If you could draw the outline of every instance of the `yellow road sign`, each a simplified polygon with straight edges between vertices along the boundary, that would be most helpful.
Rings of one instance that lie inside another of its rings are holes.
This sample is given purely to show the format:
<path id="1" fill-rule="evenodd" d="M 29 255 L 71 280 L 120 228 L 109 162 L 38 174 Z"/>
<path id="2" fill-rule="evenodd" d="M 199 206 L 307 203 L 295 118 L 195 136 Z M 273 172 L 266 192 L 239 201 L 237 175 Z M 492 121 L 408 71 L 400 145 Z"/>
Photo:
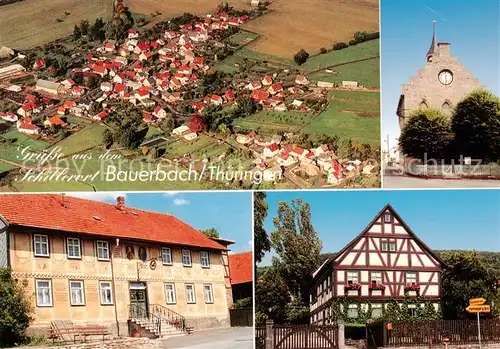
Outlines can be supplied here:
<path id="1" fill-rule="evenodd" d="M 483 298 L 473 298 L 475 299 L 471 299 L 469 302 L 470 305 L 482 305 L 487 301 Z"/>
<path id="2" fill-rule="evenodd" d="M 490 305 L 471 305 L 467 307 L 466 310 L 471 313 L 489 313 L 490 311 Z"/>

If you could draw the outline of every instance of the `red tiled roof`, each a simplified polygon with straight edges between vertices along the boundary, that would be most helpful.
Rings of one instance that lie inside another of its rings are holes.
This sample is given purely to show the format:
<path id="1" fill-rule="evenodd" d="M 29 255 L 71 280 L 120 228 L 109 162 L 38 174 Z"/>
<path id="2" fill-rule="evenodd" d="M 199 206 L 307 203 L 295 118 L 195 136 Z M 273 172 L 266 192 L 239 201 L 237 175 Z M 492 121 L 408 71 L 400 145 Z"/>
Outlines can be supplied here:
<path id="1" fill-rule="evenodd" d="M 253 281 L 253 255 L 251 251 L 247 252 L 239 253 L 229 255 L 229 263 L 230 277 L 231 285 L 245 283 Z"/>
<path id="2" fill-rule="evenodd" d="M 118 209 L 116 205 L 79 198 L 64 196 L 57 194 L 8 194 L 0 196 L 0 212 L 11 225 L 40 228 L 50 230 L 70 232 L 101 236 L 111 238 L 135 239 L 153 242 L 225 250 L 225 247 L 209 238 L 202 233 L 171 215 L 140 210 L 135 208 L 126 207 L 122 210 Z M 250 262 L 250 271 L 253 266 Z"/>

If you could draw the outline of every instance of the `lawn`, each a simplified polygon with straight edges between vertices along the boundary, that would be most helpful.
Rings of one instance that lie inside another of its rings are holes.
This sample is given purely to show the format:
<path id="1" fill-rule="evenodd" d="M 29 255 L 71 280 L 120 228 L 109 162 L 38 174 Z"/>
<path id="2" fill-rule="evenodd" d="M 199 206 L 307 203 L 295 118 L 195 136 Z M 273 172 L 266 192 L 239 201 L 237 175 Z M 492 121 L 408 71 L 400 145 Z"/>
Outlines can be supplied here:
<path id="1" fill-rule="evenodd" d="M 307 75 L 310 80 L 330 82 L 340 84 L 344 81 L 356 81 L 363 86 L 372 87 L 380 87 L 380 61 L 379 57 L 374 59 L 341 65 L 331 69 L 335 73 L 328 73 L 323 70 Z"/>
<path id="2" fill-rule="evenodd" d="M 307 126 L 302 131 L 306 133 L 320 133 L 337 136 L 344 139 L 351 139 L 363 143 L 374 145 L 380 144 L 380 110 L 379 93 L 373 92 L 335 91 L 330 94 L 329 99 L 330 104 L 327 109 L 318 116 Z"/>
<path id="3" fill-rule="evenodd" d="M 216 141 L 210 137 L 204 135 L 200 135 L 196 140 L 190 141 L 185 140 L 182 138 L 176 141 L 171 142 L 165 147 L 166 151 L 166 158 L 179 157 L 185 154 L 198 153 L 203 149 L 208 147 L 216 143 Z"/>
<path id="4" fill-rule="evenodd" d="M 105 20 L 109 19 L 112 14 L 112 1 L 106 0 L 26 0 L 8 5 L 2 6 L 0 12 L 0 44 L 16 49 L 24 49 L 40 45 L 68 35 L 72 33 L 74 25 L 85 19 L 92 21 L 101 16 Z M 58 19 L 63 22 L 57 22 Z"/>
<path id="5" fill-rule="evenodd" d="M 280 66 L 284 68 L 288 68 L 295 64 L 290 60 L 284 59 L 284 58 L 266 55 L 255 51 L 250 50 L 248 47 L 243 47 L 230 56 L 221 61 L 214 64 L 214 69 L 228 73 L 232 73 L 238 71 L 240 65 L 241 65 L 247 60 L 255 62 L 260 62 L 261 65 L 265 63 L 262 62 L 270 62 L 275 65 Z"/>
<path id="6" fill-rule="evenodd" d="M 7 139 L 15 139 L 16 141 L 10 144 L 3 143 L 0 147 L 0 158 L 13 162 L 21 164 L 22 160 L 20 151 L 26 147 L 30 147 L 31 152 L 38 152 L 47 148 L 51 146 L 51 144 L 46 142 L 34 139 L 16 130 L 12 130 L 2 135 Z"/>
<path id="7" fill-rule="evenodd" d="M 160 128 L 152 126 L 149 126 L 148 129 L 148 131 L 145 137 L 145 139 L 148 139 L 153 138 L 164 133 Z"/>
<path id="8" fill-rule="evenodd" d="M 258 34 L 242 30 L 239 31 L 239 32 L 231 36 L 229 39 L 231 42 L 239 46 L 244 45 L 258 38 L 259 36 Z"/>
<path id="9" fill-rule="evenodd" d="M 308 60 L 299 68 L 303 70 L 314 70 L 321 69 L 332 66 L 374 57 L 378 57 L 380 55 L 379 46 L 379 40 L 371 40 L 354 46 L 350 46 L 344 49 L 332 51 L 325 54 L 316 55 Z"/>
<path id="10" fill-rule="evenodd" d="M 92 148 L 99 146 L 103 144 L 103 134 L 106 126 L 99 124 L 94 123 L 87 126 L 83 129 L 73 134 L 55 145 L 55 146 L 60 147 L 63 154 L 67 155 L 72 154 L 79 153 Z"/>
<path id="11" fill-rule="evenodd" d="M 308 114 L 296 111 L 277 112 L 271 111 L 264 111 L 264 110 L 247 117 L 234 120 L 233 125 L 236 129 L 253 130 L 259 133 L 269 135 L 274 134 L 278 131 L 295 132 L 297 131 L 310 120 L 312 116 Z"/>
<path id="12" fill-rule="evenodd" d="M 5 172 L 9 171 L 15 168 L 15 166 L 5 163 L 1 161 L 0 162 L 0 174 L 4 173 Z"/>

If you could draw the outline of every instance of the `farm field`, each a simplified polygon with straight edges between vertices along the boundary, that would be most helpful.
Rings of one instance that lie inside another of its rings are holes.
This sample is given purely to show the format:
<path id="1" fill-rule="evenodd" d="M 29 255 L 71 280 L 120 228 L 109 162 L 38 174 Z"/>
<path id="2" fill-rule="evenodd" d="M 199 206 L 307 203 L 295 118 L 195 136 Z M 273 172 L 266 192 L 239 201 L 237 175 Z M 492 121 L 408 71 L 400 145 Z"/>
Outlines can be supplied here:
<path id="1" fill-rule="evenodd" d="M 68 35 L 72 33 L 74 25 L 85 19 L 94 20 L 99 17 L 106 19 L 110 18 L 112 14 L 112 1 L 106 0 L 27 0 L 15 3 L 1 7 L 0 14 L 0 46 L 7 46 L 16 49 L 24 49 L 43 44 Z M 60 24 L 57 19 L 63 20 Z"/>
<path id="2" fill-rule="evenodd" d="M 295 132 L 299 131 L 301 127 L 307 123 L 312 117 L 311 115 L 296 111 L 277 112 L 271 111 L 265 111 L 263 110 L 251 116 L 234 120 L 233 125 L 237 130 L 254 130 L 256 133 L 264 135 L 273 135 L 278 131 Z"/>
<path id="3" fill-rule="evenodd" d="M 344 49 L 331 51 L 327 53 L 314 56 L 307 60 L 300 68 L 303 70 L 314 70 L 321 69 L 336 65 L 375 57 L 379 57 L 380 53 L 379 47 L 380 43 L 380 40 L 372 40 L 352 46 L 350 46 Z"/>
<path id="4" fill-rule="evenodd" d="M 380 58 L 374 59 L 341 65 L 331 69 L 334 73 L 328 73 L 323 70 L 307 75 L 308 79 L 316 81 L 322 81 L 342 84 L 342 81 L 358 81 L 361 85 L 369 87 L 380 87 Z"/>
<path id="5" fill-rule="evenodd" d="M 270 6 L 271 12 L 247 23 L 242 27 L 258 33 L 262 36 L 252 47 L 253 50 L 263 53 L 292 59 L 294 54 L 303 48 L 311 54 L 318 52 L 321 47 L 331 48 L 334 43 L 348 41 L 353 38 L 353 34 L 357 31 L 375 32 L 379 30 L 379 0 L 332 0 L 328 1 L 306 0 L 299 1 L 281 0 L 274 0 Z"/>
<path id="6" fill-rule="evenodd" d="M 334 91 L 329 95 L 330 103 L 327 109 L 318 116 L 308 125 L 303 130 L 304 133 L 327 133 L 346 139 L 351 139 L 359 142 L 374 145 L 380 145 L 380 108 L 379 93 L 375 92 Z"/>
<path id="7" fill-rule="evenodd" d="M 271 57 L 267 55 L 256 52 L 248 48 L 254 44 L 251 44 L 246 47 L 241 48 L 232 55 L 228 57 L 221 61 L 217 62 L 213 65 L 214 69 L 228 73 L 232 73 L 238 71 L 240 65 L 244 63 L 246 59 L 247 60 L 255 62 L 268 62 L 272 64 L 277 67 L 285 68 L 289 68 L 290 66 L 294 65 L 293 61 L 285 59 L 281 57 Z M 263 63 L 259 64 L 262 65 Z"/>
<path id="8" fill-rule="evenodd" d="M 90 124 L 83 129 L 68 137 L 63 140 L 54 146 L 61 148 L 61 152 L 65 155 L 79 153 L 92 147 L 97 147 L 103 143 L 103 134 L 106 126 L 99 124 Z"/>
<path id="9" fill-rule="evenodd" d="M 16 167 L 15 166 L 5 163 L 1 161 L 0 162 L 0 174 L 11 170 Z"/>
<path id="10" fill-rule="evenodd" d="M 20 151 L 24 148 L 29 146 L 31 151 L 40 151 L 47 148 L 51 146 L 51 144 L 46 142 L 41 141 L 31 138 L 16 130 L 12 130 L 2 135 L 7 139 L 16 139 L 16 141 L 10 144 L 3 143 L 0 147 L 0 158 L 12 162 L 21 164 L 22 162 Z"/>
<path id="11" fill-rule="evenodd" d="M 237 33 L 232 35 L 229 39 L 231 42 L 239 46 L 244 45 L 258 38 L 259 36 L 258 34 L 242 30 L 241 30 Z"/>

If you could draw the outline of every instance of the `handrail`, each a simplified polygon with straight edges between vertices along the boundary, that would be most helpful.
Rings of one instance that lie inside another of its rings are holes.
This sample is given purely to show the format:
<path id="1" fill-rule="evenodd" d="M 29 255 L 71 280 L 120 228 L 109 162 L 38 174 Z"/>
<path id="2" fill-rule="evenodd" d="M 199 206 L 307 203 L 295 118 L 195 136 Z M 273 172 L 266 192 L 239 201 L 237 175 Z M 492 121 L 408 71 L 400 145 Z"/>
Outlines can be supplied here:
<path id="1" fill-rule="evenodd" d="M 150 311 L 160 317 L 165 319 L 173 326 L 183 332 L 187 332 L 186 323 L 185 317 L 166 307 L 159 304 L 150 304 Z"/>
<path id="2" fill-rule="evenodd" d="M 137 304 L 131 304 L 128 306 L 129 312 L 129 319 L 147 320 L 150 323 L 152 323 L 154 332 L 160 334 L 161 334 L 161 328 L 162 318 L 150 311 L 142 307 Z"/>

